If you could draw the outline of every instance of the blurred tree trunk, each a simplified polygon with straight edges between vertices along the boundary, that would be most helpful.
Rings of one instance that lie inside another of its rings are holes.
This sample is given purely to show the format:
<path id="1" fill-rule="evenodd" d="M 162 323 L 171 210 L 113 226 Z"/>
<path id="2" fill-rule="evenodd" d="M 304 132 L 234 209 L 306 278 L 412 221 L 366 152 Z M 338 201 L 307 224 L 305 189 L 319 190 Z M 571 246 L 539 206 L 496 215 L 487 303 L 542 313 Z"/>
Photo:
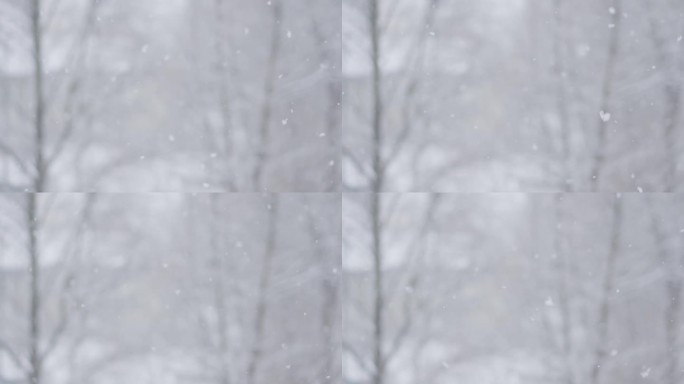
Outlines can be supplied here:
<path id="1" fill-rule="evenodd" d="M 29 380 L 31 384 L 40 384 L 42 379 L 42 358 L 40 349 L 41 333 L 40 252 L 38 241 L 38 220 L 37 213 L 38 197 L 36 193 L 44 191 L 46 184 L 46 167 L 44 161 L 44 119 L 45 115 L 43 65 L 43 42 L 41 18 L 41 0 L 32 0 L 30 9 L 31 31 L 31 36 L 33 44 L 34 94 L 34 144 L 35 172 L 33 188 L 35 193 L 27 193 L 26 221 L 28 237 L 28 250 L 30 262 L 29 289 Z"/>
<path id="2" fill-rule="evenodd" d="M 27 200 L 26 221 L 28 236 L 28 248 L 30 261 L 29 290 L 29 298 L 30 302 L 29 311 L 29 380 L 31 384 L 40 384 L 42 376 L 42 358 L 40 348 L 41 335 L 42 331 L 41 324 L 40 263 L 40 252 L 38 240 L 38 219 L 37 215 L 38 205 L 38 195 L 34 193 L 27 193 Z"/>
<path id="3" fill-rule="evenodd" d="M 373 271 L 373 358 L 375 369 L 374 384 L 384 384 L 385 362 L 385 357 L 383 352 L 384 338 L 384 301 L 383 282 L 384 278 L 383 267 L 383 253 L 382 234 L 381 211 L 381 193 L 376 192 L 371 194 L 371 211 Z"/>
<path id="4" fill-rule="evenodd" d="M 268 213 L 266 238 L 261 270 L 259 276 L 254 326 L 253 344 L 248 363 L 246 384 L 254 384 L 257 382 L 256 378 L 262 357 L 263 356 L 265 323 L 269 305 L 269 300 L 268 296 L 271 284 L 272 272 L 276 249 L 276 243 L 278 234 L 278 197 L 272 195 L 268 200 Z"/>
<path id="5" fill-rule="evenodd" d="M 220 215 L 219 208 L 219 194 L 213 193 L 210 196 L 210 218 L 211 228 L 209 228 L 211 260 L 212 269 L 214 273 L 212 280 L 213 296 L 216 315 L 216 334 L 217 338 L 216 349 L 216 357 L 218 361 L 218 384 L 230 384 L 230 361 L 228 357 L 228 337 L 227 333 L 228 321 L 227 317 L 225 284 L 226 274 L 224 263 L 224 256 L 219 247 L 219 235 L 216 231 L 220 228 L 219 219 Z"/>
<path id="6" fill-rule="evenodd" d="M 45 190 L 47 181 L 47 170 L 44 157 L 45 115 L 45 102 L 44 98 L 45 92 L 44 86 L 43 63 L 43 35 L 41 19 L 41 0 L 31 0 L 31 36 L 33 44 L 33 51 L 32 51 L 34 75 L 34 147 L 35 175 L 33 188 L 35 192 L 41 192 Z"/>
<path id="7" fill-rule="evenodd" d="M 681 103 L 682 83 L 681 78 L 684 68 L 684 52 L 679 41 L 675 50 L 671 53 L 667 40 L 657 25 L 661 23 L 660 15 L 656 16 L 649 8 L 650 26 L 650 31 L 656 55 L 657 66 L 664 71 L 664 84 L 663 88 L 664 106 L 663 126 L 664 130 L 664 144 L 667 157 L 667 162 L 665 168 L 665 175 L 664 192 L 673 192 L 678 188 L 677 171 L 677 165 L 679 156 L 678 149 L 678 141 L 680 137 L 677 131 L 681 121 Z M 673 9 L 668 8 L 675 3 L 666 2 L 667 10 L 674 14 L 680 14 L 684 9 L 680 6 Z"/>
<path id="8" fill-rule="evenodd" d="M 341 110 L 341 84 L 335 71 L 342 69 L 338 67 L 337 58 L 334 52 L 334 47 L 330 47 L 331 42 L 327 40 L 321 24 L 317 21 L 315 17 L 312 17 L 313 29 L 313 34 L 316 41 L 319 55 L 319 61 L 325 66 L 326 70 L 327 84 L 326 89 L 327 95 L 325 135 L 328 145 L 330 149 L 335 149 L 334 154 L 338 155 L 338 142 L 340 138 Z M 327 169 L 328 184 L 325 191 L 331 192 L 336 190 L 340 181 L 340 168 L 336 157 L 331 157 Z"/>
<path id="9" fill-rule="evenodd" d="M 610 19 L 608 49 L 605 65 L 604 75 L 599 103 L 600 108 L 598 118 L 596 147 L 594 157 L 592 160 L 590 178 L 590 191 L 597 191 L 600 185 L 600 181 L 604 170 L 606 157 L 607 148 L 606 137 L 612 109 L 613 105 L 612 99 L 614 90 L 613 90 L 616 72 L 616 64 L 618 55 L 622 13 L 621 0 L 612 0 L 609 11 L 611 15 Z"/>
<path id="10" fill-rule="evenodd" d="M 319 264 L 319 268 L 318 272 L 321 278 L 321 290 L 322 294 L 321 315 L 321 324 L 324 342 L 323 359 L 323 364 L 320 375 L 319 381 L 322 383 L 328 381 L 332 378 L 338 377 L 340 367 L 338 362 L 337 347 L 337 343 L 338 339 L 336 325 L 340 324 L 339 319 L 341 314 L 338 288 L 337 267 L 341 264 L 341 260 L 337 259 L 333 259 L 333 263 L 328 262 L 326 256 L 326 247 L 321 242 L 325 234 L 317 225 L 315 216 L 310 213 L 308 219 L 310 237 L 315 249 L 315 255 Z"/>
<path id="11" fill-rule="evenodd" d="M 597 330 L 597 336 L 595 350 L 591 369 L 590 384 L 599 384 L 607 353 L 607 344 L 609 325 L 611 310 L 611 304 L 614 288 L 617 259 L 620 253 L 621 231 L 622 224 L 623 208 L 624 203 L 619 195 L 613 198 L 611 213 L 610 241 L 607 258 L 601 289 L 601 293 L 598 311 Z"/>
<path id="12" fill-rule="evenodd" d="M 557 261 L 556 269 L 557 275 L 556 279 L 557 284 L 560 316 L 561 320 L 561 347 L 563 355 L 564 367 L 564 383 L 569 384 L 574 384 L 575 380 L 573 358 L 572 328 L 573 329 L 569 290 L 568 285 L 568 258 L 565 249 L 563 240 L 565 235 L 564 226 L 565 218 L 563 208 L 563 194 L 556 194 L 554 202 L 554 216 L 555 220 L 553 248 Z"/>
<path id="13" fill-rule="evenodd" d="M 566 71 L 564 54 L 565 42 L 564 38 L 563 5 L 563 0 L 554 0 L 553 6 L 554 20 L 553 49 L 553 73 L 555 78 L 556 108 L 557 109 L 560 138 L 560 186 L 562 191 L 567 192 L 571 191 L 573 183 L 570 179 L 570 135 L 568 113 L 568 99 L 565 81 Z"/>
<path id="14" fill-rule="evenodd" d="M 270 124 L 272 119 L 273 107 L 273 97 L 277 75 L 277 70 L 281 48 L 282 14 L 282 7 L 281 0 L 274 0 L 269 4 L 272 8 L 272 25 L 267 67 L 260 118 L 258 128 L 258 137 L 256 162 L 253 174 L 253 183 L 255 192 L 263 190 L 263 173 L 269 158 L 270 144 Z"/>
<path id="15" fill-rule="evenodd" d="M 220 182 L 229 190 L 235 190 L 236 187 L 235 182 L 234 145 L 234 130 L 231 123 L 231 101 L 229 89 L 229 76 L 230 70 L 225 67 L 228 65 L 228 56 L 226 51 L 231 51 L 230 47 L 226 50 L 225 43 L 230 43 L 231 35 L 224 32 L 224 28 L 230 24 L 225 16 L 225 0 L 214 0 L 214 15 L 215 19 L 214 32 L 215 75 L 218 85 L 218 95 L 217 102 L 220 118 L 220 129 L 221 133 L 219 136 L 222 140 L 223 144 L 221 149 L 226 159 L 226 168 L 223 169 L 226 174 L 220 177 Z"/>
<path id="16" fill-rule="evenodd" d="M 660 264 L 663 268 L 664 282 L 665 304 L 664 322 L 666 351 L 665 374 L 665 384 L 680 384 L 680 379 L 679 365 L 680 351 L 679 343 L 680 339 L 682 287 L 682 276 L 681 265 L 675 261 L 676 257 L 672 254 L 668 245 L 670 242 L 658 214 L 657 205 L 652 200 L 647 208 L 650 212 L 651 216 L 651 230 L 654 242 L 657 248 L 657 254 Z"/>
<path id="17" fill-rule="evenodd" d="M 384 324 L 383 259 L 381 194 L 383 187 L 384 166 L 382 162 L 383 134 L 382 129 L 383 110 L 380 60 L 381 60 L 379 13 L 379 0 L 371 0 L 369 4 L 370 8 L 370 27 L 372 71 L 372 97 L 373 101 L 372 122 L 372 150 L 374 175 L 371 198 L 371 227 L 373 262 L 373 340 L 372 344 L 374 365 L 375 369 L 373 381 L 374 384 L 385 384 L 385 357 L 383 352 L 384 338 Z"/>

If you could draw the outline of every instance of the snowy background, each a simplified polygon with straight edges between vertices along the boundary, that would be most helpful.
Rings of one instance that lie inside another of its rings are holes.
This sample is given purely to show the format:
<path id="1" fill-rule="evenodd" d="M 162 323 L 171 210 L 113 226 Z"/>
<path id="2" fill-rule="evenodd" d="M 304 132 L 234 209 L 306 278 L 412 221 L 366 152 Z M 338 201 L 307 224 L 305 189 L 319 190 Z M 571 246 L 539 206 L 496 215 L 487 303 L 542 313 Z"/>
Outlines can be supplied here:
<path id="1" fill-rule="evenodd" d="M 202 384 L 553 384 L 684 383 L 682 294 L 684 286 L 684 185 L 682 85 L 684 78 L 684 2 L 675 0 L 0 0 L 0 384 L 110 384 L 119 383 Z"/>

